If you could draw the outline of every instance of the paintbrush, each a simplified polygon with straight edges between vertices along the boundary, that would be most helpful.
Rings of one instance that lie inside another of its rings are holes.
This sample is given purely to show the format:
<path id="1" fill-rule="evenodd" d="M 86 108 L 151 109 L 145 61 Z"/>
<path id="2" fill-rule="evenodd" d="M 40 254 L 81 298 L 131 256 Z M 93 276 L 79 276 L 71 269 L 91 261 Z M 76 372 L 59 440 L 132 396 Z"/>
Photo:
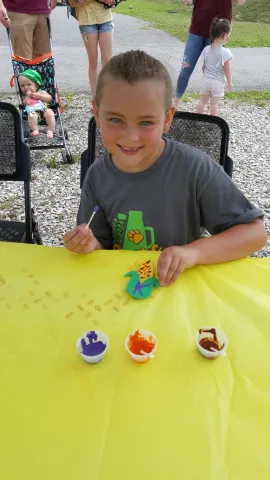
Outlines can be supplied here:
<path id="1" fill-rule="evenodd" d="M 90 224 L 94 217 L 97 212 L 98 212 L 99 208 L 98 206 L 95 206 L 92 214 L 86 226 L 85 227 L 86 231 L 88 229 Z"/>

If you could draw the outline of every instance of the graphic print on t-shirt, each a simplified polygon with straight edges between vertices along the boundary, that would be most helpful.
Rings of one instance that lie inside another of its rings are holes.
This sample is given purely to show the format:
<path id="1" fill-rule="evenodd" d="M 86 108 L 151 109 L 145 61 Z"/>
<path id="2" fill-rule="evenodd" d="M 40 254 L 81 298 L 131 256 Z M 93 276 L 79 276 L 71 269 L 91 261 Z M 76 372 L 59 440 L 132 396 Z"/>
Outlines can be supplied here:
<path id="1" fill-rule="evenodd" d="M 112 231 L 114 242 L 113 249 L 137 250 L 161 250 L 155 242 L 155 235 L 153 227 L 144 226 L 143 213 L 139 211 L 129 211 L 127 215 L 120 213 L 112 220 Z"/>

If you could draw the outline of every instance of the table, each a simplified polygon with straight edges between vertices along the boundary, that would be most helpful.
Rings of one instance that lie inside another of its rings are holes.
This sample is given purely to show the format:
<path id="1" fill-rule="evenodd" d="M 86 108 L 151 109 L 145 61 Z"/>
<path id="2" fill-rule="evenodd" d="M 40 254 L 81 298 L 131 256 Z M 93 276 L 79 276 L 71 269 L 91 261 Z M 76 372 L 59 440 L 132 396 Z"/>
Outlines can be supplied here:
<path id="1" fill-rule="evenodd" d="M 0 478 L 8 480 L 63 480 L 87 479 L 96 480 L 180 480 L 247 480 L 252 479 L 269 480 L 270 462 L 270 259 L 248 259 L 223 265 L 198 267 L 185 272 L 173 287 L 154 289 L 147 300 L 134 300 L 125 291 L 128 279 L 122 276 L 148 258 L 156 262 L 159 254 L 155 252 L 99 251 L 87 256 L 78 256 L 59 248 L 0 243 L 0 373 L 1 383 L 0 406 Z M 94 328 L 105 331 L 110 339 L 110 347 L 104 360 L 98 365 L 87 365 L 74 349 L 77 338 L 84 332 Z M 205 359 L 196 351 L 195 330 L 206 325 L 213 325 L 224 330 L 229 340 L 227 356 L 213 361 Z M 158 346 L 154 360 L 139 365 L 132 362 L 124 348 L 125 335 L 138 328 L 150 329 L 157 336 Z"/>

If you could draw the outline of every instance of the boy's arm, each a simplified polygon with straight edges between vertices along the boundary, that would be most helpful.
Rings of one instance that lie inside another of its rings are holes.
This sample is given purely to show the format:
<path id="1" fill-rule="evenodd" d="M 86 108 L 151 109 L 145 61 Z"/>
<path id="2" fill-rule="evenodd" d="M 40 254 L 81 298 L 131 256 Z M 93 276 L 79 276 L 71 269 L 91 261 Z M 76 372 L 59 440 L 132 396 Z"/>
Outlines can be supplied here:
<path id="1" fill-rule="evenodd" d="M 250 222 L 251 223 L 234 226 L 223 232 L 208 238 L 202 238 L 186 246 L 185 248 L 194 250 L 197 259 L 196 264 L 200 265 L 221 263 L 240 259 L 246 257 L 265 246 L 267 239 L 267 235 L 262 219 L 256 218 Z"/>
<path id="2" fill-rule="evenodd" d="M 240 6 L 245 4 L 246 0 L 236 0 L 236 5 L 240 5 Z"/>
<path id="3" fill-rule="evenodd" d="M 232 90 L 232 80 L 231 65 L 231 61 L 229 58 L 224 64 L 224 74 L 226 78 L 228 85 L 229 90 Z"/>
<path id="4" fill-rule="evenodd" d="M 172 284 L 184 270 L 198 264 L 209 264 L 227 262 L 246 257 L 263 247 L 267 241 L 267 235 L 262 221 L 263 213 L 253 205 L 249 201 L 236 186 L 220 166 L 206 155 L 201 153 L 202 158 L 196 176 L 193 180 L 196 184 L 198 206 L 201 224 L 213 237 L 201 238 L 185 246 L 173 246 L 165 249 L 159 257 L 158 266 L 158 274 L 161 284 L 166 285 Z"/>
<path id="5" fill-rule="evenodd" d="M 202 238 L 184 246 L 169 247 L 163 251 L 159 258 L 157 267 L 159 280 L 162 286 L 167 286 L 173 283 L 183 271 L 196 265 L 205 265 L 223 263 L 240 259 L 249 255 L 263 247 L 267 241 L 267 235 L 262 220 L 256 218 L 248 224 L 237 225 L 223 232 L 208 238 Z"/>
<path id="6" fill-rule="evenodd" d="M 209 231 L 212 237 L 199 239 L 192 244 L 197 250 L 198 246 L 200 251 L 198 262 L 201 263 L 217 263 L 229 261 L 245 257 L 257 251 L 264 246 L 267 241 L 267 235 L 262 221 L 263 215 L 262 211 L 251 203 L 237 187 L 235 184 L 218 164 L 205 156 L 204 161 L 198 171 L 197 187 L 199 192 L 198 197 L 201 219 L 201 225 Z"/>

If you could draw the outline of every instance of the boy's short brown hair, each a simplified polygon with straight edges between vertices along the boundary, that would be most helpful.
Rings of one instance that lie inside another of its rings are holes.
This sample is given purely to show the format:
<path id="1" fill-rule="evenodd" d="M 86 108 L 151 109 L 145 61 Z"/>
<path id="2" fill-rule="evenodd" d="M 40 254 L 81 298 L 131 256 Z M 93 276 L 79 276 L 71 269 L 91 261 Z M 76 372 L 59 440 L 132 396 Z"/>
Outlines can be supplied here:
<path id="1" fill-rule="evenodd" d="M 112 57 L 108 63 L 104 66 L 99 75 L 96 89 L 95 100 L 98 107 L 100 106 L 102 91 L 108 76 L 110 76 L 115 79 L 121 80 L 130 84 L 131 85 L 137 82 L 147 80 L 157 80 L 164 83 L 164 104 L 166 112 L 171 107 L 173 91 L 171 78 L 165 66 L 158 60 L 144 52 L 139 50 L 132 50 Z"/>

